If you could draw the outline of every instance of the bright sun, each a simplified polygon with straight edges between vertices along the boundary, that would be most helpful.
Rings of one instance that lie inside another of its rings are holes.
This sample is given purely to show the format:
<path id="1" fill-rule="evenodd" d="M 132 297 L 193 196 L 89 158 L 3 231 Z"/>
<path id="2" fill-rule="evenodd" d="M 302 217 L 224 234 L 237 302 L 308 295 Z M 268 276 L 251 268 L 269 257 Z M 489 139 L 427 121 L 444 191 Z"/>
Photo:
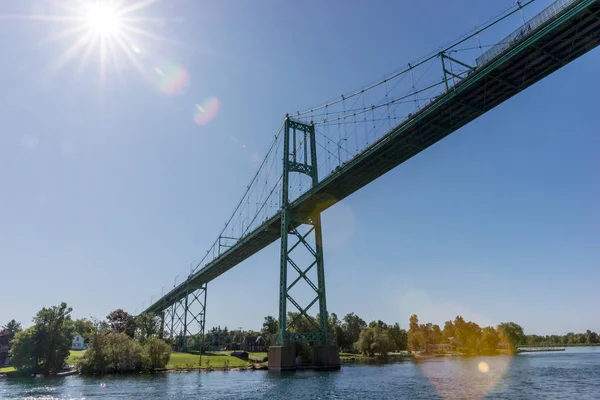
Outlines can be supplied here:
<path id="1" fill-rule="evenodd" d="M 73 61 L 78 64 L 76 73 L 80 72 L 92 56 L 97 56 L 101 83 L 103 82 L 108 67 L 114 68 L 117 73 L 121 72 L 122 56 L 129 60 L 134 68 L 143 75 L 148 73 L 149 69 L 143 65 L 142 45 L 149 44 L 151 40 L 165 40 L 158 35 L 147 29 L 157 24 L 162 25 L 166 19 L 147 15 L 143 10 L 160 0 L 47 0 L 56 4 L 57 8 L 52 14 L 15 15 L 25 20 L 42 20 L 61 24 L 65 24 L 63 29 L 58 30 L 56 34 L 44 39 L 43 43 L 66 40 L 68 46 L 46 67 L 54 74 Z M 155 70 L 153 65 L 151 71 Z"/>
<path id="2" fill-rule="evenodd" d="M 113 36 L 119 33 L 121 26 L 121 21 L 118 8 L 114 4 L 104 3 L 92 3 L 87 6 L 85 15 L 86 17 L 86 23 L 91 32 L 98 35 L 105 36 Z"/>

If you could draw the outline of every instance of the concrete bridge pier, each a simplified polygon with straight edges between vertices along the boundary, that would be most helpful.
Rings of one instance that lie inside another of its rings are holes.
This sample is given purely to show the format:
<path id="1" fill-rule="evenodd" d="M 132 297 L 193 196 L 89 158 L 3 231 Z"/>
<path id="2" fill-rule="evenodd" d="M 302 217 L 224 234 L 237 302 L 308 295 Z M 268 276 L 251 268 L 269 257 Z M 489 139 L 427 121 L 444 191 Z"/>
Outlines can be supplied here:
<path id="1" fill-rule="evenodd" d="M 296 360 L 296 347 L 294 343 L 286 346 L 270 346 L 268 354 L 268 369 L 274 371 L 294 371 L 297 369 Z M 313 347 L 313 357 L 312 368 L 316 370 L 339 370 L 341 366 L 339 354 L 339 347 L 335 345 L 326 345 L 318 344 Z"/>
<path id="2" fill-rule="evenodd" d="M 284 346 L 270 346 L 268 350 L 268 366 L 269 370 L 278 371 L 295 371 L 297 367 L 296 364 L 296 348 L 295 344 Z"/>
<path id="3" fill-rule="evenodd" d="M 322 345 L 318 344 L 313 347 L 313 365 L 314 369 L 319 370 L 339 370 L 341 366 L 339 354 L 339 347 L 336 345 L 328 345 L 330 344 Z"/>

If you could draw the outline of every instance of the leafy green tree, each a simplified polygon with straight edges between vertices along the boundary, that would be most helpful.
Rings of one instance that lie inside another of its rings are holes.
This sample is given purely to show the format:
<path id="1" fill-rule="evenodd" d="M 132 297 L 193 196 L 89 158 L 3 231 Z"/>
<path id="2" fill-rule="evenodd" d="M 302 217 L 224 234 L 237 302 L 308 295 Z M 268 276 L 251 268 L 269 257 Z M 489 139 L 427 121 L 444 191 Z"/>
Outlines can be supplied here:
<path id="1" fill-rule="evenodd" d="M 330 313 L 327 320 L 328 324 L 328 329 L 330 332 L 334 332 L 336 326 L 342 325 L 341 324 L 341 322 L 338 317 L 336 313 Z M 319 314 L 317 314 L 317 319 L 319 319 Z"/>
<path id="2" fill-rule="evenodd" d="M 368 328 L 362 330 L 359 336 L 359 340 L 357 342 L 357 347 L 361 353 L 372 357 L 378 354 L 384 357 L 389 353 L 396 350 L 397 346 L 390 332 L 390 327 L 381 321 L 373 321 Z"/>
<path id="3" fill-rule="evenodd" d="M 350 313 L 343 317 L 343 321 L 341 327 L 343 332 L 342 339 L 341 347 L 349 349 L 358 341 L 362 330 L 366 328 L 367 326 L 366 322 L 358 316 L 353 313 Z M 339 344 L 339 337 L 338 342 Z"/>
<path id="4" fill-rule="evenodd" d="M 28 374 L 33 374 L 37 372 L 38 366 L 38 358 L 36 350 L 36 330 L 34 326 L 23 331 L 18 332 L 12 340 L 12 347 L 10 351 L 11 361 L 11 365 L 21 372 Z"/>
<path id="5" fill-rule="evenodd" d="M 277 334 L 279 327 L 278 320 L 272 316 L 265 316 L 262 326 L 261 333 L 267 344 L 267 346 L 272 346 L 271 340 L 271 336 Z"/>
<path id="6" fill-rule="evenodd" d="M 35 374 L 52 375 L 60 371 L 68 356 L 72 340 L 75 334 L 74 325 L 70 315 L 72 309 L 64 302 L 59 306 L 55 306 L 48 308 L 42 308 L 33 319 L 34 326 L 18 334 L 13 341 L 11 351 L 15 367 L 19 370 Z"/>
<path id="7" fill-rule="evenodd" d="M 495 328 L 490 326 L 483 328 L 483 331 L 480 344 L 481 349 L 483 353 L 493 355 L 491 354 L 495 354 L 500 340 L 499 334 Z"/>
<path id="8" fill-rule="evenodd" d="M 226 325 L 222 330 L 221 333 L 223 340 L 222 338 L 221 344 L 224 346 L 230 345 L 232 342 L 232 337 Z"/>
<path id="9" fill-rule="evenodd" d="M 421 329 L 420 331 L 418 316 L 414 313 L 409 320 L 409 326 L 408 341 L 409 347 L 413 350 L 419 350 L 421 347 Z"/>
<path id="10" fill-rule="evenodd" d="M 439 344 L 443 342 L 443 335 L 439 325 L 435 324 L 432 327 L 432 342 L 435 344 Z"/>
<path id="11" fill-rule="evenodd" d="M 450 338 L 454 338 L 455 336 L 455 329 L 454 325 L 452 321 L 446 321 L 443 328 L 442 333 L 444 341 L 449 342 Z"/>
<path id="12" fill-rule="evenodd" d="M 358 341 L 356 343 L 356 347 L 361 353 L 372 357 L 375 355 L 375 350 L 373 345 L 375 342 L 375 328 L 365 328 L 360 332 Z"/>
<path id="13" fill-rule="evenodd" d="M 21 324 L 15 320 L 11 319 L 7 324 L 2 326 L 0 330 L 0 332 L 4 331 L 9 333 L 9 339 L 12 339 L 18 332 L 22 331 Z"/>
<path id="14" fill-rule="evenodd" d="M 421 350 L 425 349 L 426 353 L 428 350 L 428 345 L 435 344 L 433 338 L 433 323 L 427 323 L 425 324 L 419 324 L 419 333 L 418 337 L 420 342 Z"/>
<path id="15" fill-rule="evenodd" d="M 319 330 L 315 324 L 319 325 L 318 324 L 318 320 L 314 317 L 312 323 L 309 319 L 297 312 L 288 312 L 286 322 L 289 326 L 294 320 L 295 322 L 290 331 L 297 332 L 316 332 Z"/>
<path id="16" fill-rule="evenodd" d="M 40 366 L 40 370 L 43 375 L 55 374 L 61 370 L 69 354 L 73 338 L 75 334 L 74 325 L 70 315 L 73 310 L 64 302 L 59 306 L 53 306 L 50 308 L 44 308 L 38 313 L 34 319 L 34 323 L 36 328 L 36 349 L 39 356 Z"/>
<path id="17" fill-rule="evenodd" d="M 336 313 L 330 313 L 327 320 L 328 326 L 328 330 L 329 334 L 334 336 L 337 341 L 338 346 L 343 349 L 349 349 L 352 347 L 352 343 L 348 346 L 344 336 L 346 336 L 342 327 L 342 321 L 338 317 Z M 320 316 L 321 315 L 317 314 L 317 321 L 320 321 Z"/>
<path id="18" fill-rule="evenodd" d="M 398 323 L 394 323 L 396 324 L 388 326 L 388 333 L 390 337 L 393 341 L 395 345 L 395 350 L 403 351 L 408 349 L 408 335 L 405 329 L 402 329 Z"/>
<path id="19" fill-rule="evenodd" d="M 385 329 L 387 328 L 387 324 L 384 322 L 380 320 L 376 320 L 378 321 L 371 321 L 368 326 L 369 327 L 371 327 L 379 329 Z"/>
<path id="20" fill-rule="evenodd" d="M 391 352 L 395 350 L 396 345 L 390 336 L 387 328 L 382 328 L 378 326 L 374 328 L 374 341 L 372 347 L 373 352 L 381 355 L 385 357 Z"/>
<path id="21" fill-rule="evenodd" d="M 120 333 L 125 333 L 129 336 L 133 338 L 136 330 L 136 322 L 134 317 L 122 309 L 118 309 L 111 312 L 106 318 L 110 327 L 113 332 Z"/>
<path id="22" fill-rule="evenodd" d="M 171 346 L 166 343 L 162 340 L 158 338 L 154 337 L 150 337 L 146 342 L 144 349 L 146 354 L 150 361 L 150 367 L 152 370 L 165 368 L 170 358 L 171 352 Z"/>
<path id="23" fill-rule="evenodd" d="M 513 351 L 521 344 L 526 340 L 522 327 L 517 324 L 513 322 L 508 322 L 506 323 L 502 323 L 498 326 L 498 330 L 503 338 L 503 339 L 507 341 L 509 345 L 511 350 Z"/>
<path id="24" fill-rule="evenodd" d="M 473 322 L 471 321 L 466 323 L 466 339 L 463 344 L 465 350 L 469 353 L 473 354 L 477 353 L 480 339 L 481 339 L 482 330 L 480 326 Z"/>
<path id="25" fill-rule="evenodd" d="M 74 321 L 74 326 L 75 332 L 85 338 L 89 338 L 92 333 L 94 329 L 94 325 L 91 321 L 84 318 L 82 319 L 78 319 Z"/>
<path id="26" fill-rule="evenodd" d="M 79 366 L 82 372 L 103 374 L 107 372 L 109 360 L 108 359 L 108 343 L 110 339 L 109 336 L 113 333 L 108 324 L 98 321 L 94 321 L 92 330 L 89 337 L 90 340 L 88 349 L 82 358 L 79 362 Z"/>
<path id="27" fill-rule="evenodd" d="M 111 332 L 109 333 L 99 332 L 92 335 L 90 347 L 84 356 L 80 359 L 80 370 L 82 374 L 96 374 L 119 373 L 142 371 L 149 371 L 151 368 L 151 361 L 147 353 L 139 343 L 131 339 L 127 334 Z"/>
<path id="28" fill-rule="evenodd" d="M 467 324 L 462 316 L 456 316 L 454 321 L 455 333 L 455 338 L 458 345 L 463 346 L 467 343 L 468 338 L 469 334 L 469 330 Z"/>
<path id="29" fill-rule="evenodd" d="M 160 328 L 160 323 L 159 319 L 156 315 L 149 313 L 142 313 L 136 318 L 137 334 L 140 342 L 143 343 L 150 337 L 158 335 Z"/>

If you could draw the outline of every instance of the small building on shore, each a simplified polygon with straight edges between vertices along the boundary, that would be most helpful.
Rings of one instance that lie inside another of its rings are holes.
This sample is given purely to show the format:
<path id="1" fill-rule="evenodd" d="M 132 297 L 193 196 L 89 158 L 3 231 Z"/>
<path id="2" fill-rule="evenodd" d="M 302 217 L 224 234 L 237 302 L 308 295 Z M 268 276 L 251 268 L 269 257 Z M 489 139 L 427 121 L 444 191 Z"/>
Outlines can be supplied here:
<path id="1" fill-rule="evenodd" d="M 266 343 L 265 339 L 261 336 L 245 336 L 243 341 L 241 344 L 241 350 L 249 352 L 261 351 L 261 352 L 266 350 Z"/>
<path id="2" fill-rule="evenodd" d="M 89 339 L 84 339 L 81 335 L 77 334 L 73 339 L 71 349 L 74 350 L 84 350 L 88 348 L 89 344 Z"/>

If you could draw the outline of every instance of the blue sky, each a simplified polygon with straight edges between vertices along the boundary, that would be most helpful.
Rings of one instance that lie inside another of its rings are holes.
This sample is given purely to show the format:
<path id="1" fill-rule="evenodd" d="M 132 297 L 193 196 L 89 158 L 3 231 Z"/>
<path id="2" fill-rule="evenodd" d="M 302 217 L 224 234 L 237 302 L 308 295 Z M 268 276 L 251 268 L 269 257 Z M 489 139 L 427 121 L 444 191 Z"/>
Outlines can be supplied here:
<path id="1" fill-rule="evenodd" d="M 222 1 L 174 0 L 153 3 L 128 14 L 145 20 L 135 24 L 152 35 L 136 35 L 128 50 L 141 68 L 137 68 L 119 47 L 100 78 L 100 46 L 91 47 L 87 60 L 82 49 L 70 59 L 60 57 L 86 30 L 48 40 L 78 25 L 77 21 L 35 17 L 74 15 L 51 3 L 30 0 L 0 4 L 0 88 L 0 283 L 0 324 L 14 318 L 28 325 L 37 309 L 64 301 L 74 308 L 74 317 L 103 317 L 116 307 L 135 312 L 188 273 L 190 262 L 201 257 L 218 234 L 253 175 L 257 156 L 263 156 L 286 112 L 310 107 L 372 82 L 442 45 L 513 4 L 513 0 L 444 2 L 349 1 L 337 2 Z M 407 326 L 410 313 L 440 324 L 460 314 L 483 325 L 516 320 L 530 333 L 560 333 L 599 329 L 597 282 L 600 277 L 600 198 L 596 93 L 600 88 L 596 78 L 600 52 L 594 50 L 337 204 L 323 215 L 328 309 L 340 316 L 353 311 L 367 320 L 379 319 Z M 278 247 L 276 243 L 209 284 L 207 324 L 258 329 L 265 315 L 276 315 L 278 306 Z M 194 122 L 195 104 L 218 98 L 219 112 L 203 126 Z M 526 18 L 550 2 L 539 0 Z M 169 84 L 156 84 L 165 74 Z"/>

